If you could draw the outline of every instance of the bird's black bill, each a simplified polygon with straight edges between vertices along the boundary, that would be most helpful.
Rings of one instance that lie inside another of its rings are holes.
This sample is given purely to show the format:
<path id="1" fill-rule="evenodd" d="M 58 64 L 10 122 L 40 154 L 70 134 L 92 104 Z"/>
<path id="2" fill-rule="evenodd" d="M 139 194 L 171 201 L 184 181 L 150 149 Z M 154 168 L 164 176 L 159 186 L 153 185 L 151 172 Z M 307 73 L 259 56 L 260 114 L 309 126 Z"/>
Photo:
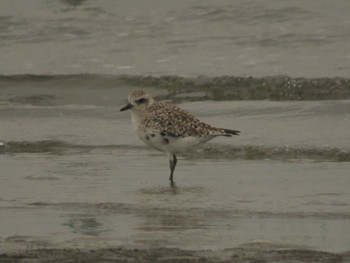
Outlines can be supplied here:
<path id="1" fill-rule="evenodd" d="M 128 110 L 132 108 L 132 106 L 129 102 L 128 104 L 121 108 L 120 111 L 123 111 Z"/>

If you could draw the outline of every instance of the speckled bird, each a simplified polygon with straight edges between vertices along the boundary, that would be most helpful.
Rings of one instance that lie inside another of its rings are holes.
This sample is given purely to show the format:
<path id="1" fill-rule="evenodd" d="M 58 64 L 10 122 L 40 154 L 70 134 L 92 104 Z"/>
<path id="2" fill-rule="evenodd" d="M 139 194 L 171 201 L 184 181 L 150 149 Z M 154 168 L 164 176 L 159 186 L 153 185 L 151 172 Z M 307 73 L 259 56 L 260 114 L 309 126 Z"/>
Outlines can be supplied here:
<path id="1" fill-rule="evenodd" d="M 230 137 L 233 135 L 239 135 L 240 131 L 214 127 L 201 121 L 188 112 L 174 105 L 156 101 L 151 95 L 142 90 L 137 90 L 130 93 L 128 97 L 128 104 L 121 108 L 120 111 L 123 111 L 131 109 L 132 113 L 132 123 L 135 130 L 140 139 L 148 146 L 154 148 L 167 154 L 169 160 L 170 170 L 170 175 L 169 179 L 172 185 L 174 185 L 173 176 L 177 161 L 176 154 L 180 154 L 194 149 L 200 146 L 206 142 L 218 136 L 223 136 Z"/>

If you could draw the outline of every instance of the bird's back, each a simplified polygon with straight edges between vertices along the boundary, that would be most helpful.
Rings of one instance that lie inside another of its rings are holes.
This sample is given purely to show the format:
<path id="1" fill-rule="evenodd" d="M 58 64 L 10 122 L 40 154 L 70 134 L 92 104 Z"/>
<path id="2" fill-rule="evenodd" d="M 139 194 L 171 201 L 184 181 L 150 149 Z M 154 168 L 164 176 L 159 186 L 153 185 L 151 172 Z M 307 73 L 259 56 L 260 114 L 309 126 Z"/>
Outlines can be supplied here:
<path id="1" fill-rule="evenodd" d="M 145 116 L 141 121 L 143 126 L 148 130 L 156 132 L 162 133 L 169 136 L 176 137 L 195 137 L 204 139 L 209 137 L 213 137 L 222 135 L 225 136 L 229 136 L 233 135 L 236 131 L 214 127 L 201 121 L 195 117 L 190 113 L 174 105 L 164 103 L 160 102 L 156 102 L 147 108 L 148 114 L 145 114 Z"/>

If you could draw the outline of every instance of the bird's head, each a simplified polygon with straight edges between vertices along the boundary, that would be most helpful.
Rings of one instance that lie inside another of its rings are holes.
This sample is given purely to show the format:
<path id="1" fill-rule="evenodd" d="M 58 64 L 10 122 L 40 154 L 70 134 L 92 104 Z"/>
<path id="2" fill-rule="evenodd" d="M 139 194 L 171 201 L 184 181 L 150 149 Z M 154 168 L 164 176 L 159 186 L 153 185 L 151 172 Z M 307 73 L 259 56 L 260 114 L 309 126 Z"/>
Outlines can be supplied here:
<path id="1" fill-rule="evenodd" d="M 154 103 L 154 100 L 152 96 L 142 90 L 136 90 L 132 92 L 131 92 L 128 97 L 128 104 L 121 108 L 120 111 L 124 111 L 130 109 L 134 111 L 141 111 Z"/>

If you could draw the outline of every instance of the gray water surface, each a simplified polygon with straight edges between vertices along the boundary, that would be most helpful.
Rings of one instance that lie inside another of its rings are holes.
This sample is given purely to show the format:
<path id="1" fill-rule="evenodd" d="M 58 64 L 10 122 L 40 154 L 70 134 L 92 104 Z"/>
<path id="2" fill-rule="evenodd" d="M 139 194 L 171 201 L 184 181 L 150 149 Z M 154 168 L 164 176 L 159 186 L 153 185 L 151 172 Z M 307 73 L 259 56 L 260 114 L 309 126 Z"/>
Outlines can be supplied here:
<path id="1" fill-rule="evenodd" d="M 348 163 L 307 162 L 244 161 L 224 160 L 220 161 L 202 160 L 197 161 L 180 159 L 176 175 L 176 187 L 169 186 L 167 181 L 168 173 L 165 157 L 146 152 L 125 154 L 118 151 L 96 151 L 98 152 L 64 154 L 59 156 L 43 154 L 18 154 L 14 156 L 2 156 L 1 167 L 6 173 L 2 175 L 1 198 L 0 232 L 2 236 L 2 247 L 15 242 L 15 247 L 28 245 L 50 247 L 54 246 L 65 247 L 77 246 L 82 247 L 125 246 L 142 247 L 157 246 L 190 249 L 219 249 L 228 248 L 255 241 L 299 245 L 334 252 L 347 251 L 349 242 L 349 181 L 348 172 L 350 167 Z"/>
<path id="2" fill-rule="evenodd" d="M 76 74 L 85 73 L 195 76 L 199 75 L 214 76 L 222 75 L 255 76 L 288 75 L 295 77 L 329 77 L 340 76 L 347 77 L 350 67 L 350 27 L 350 2 L 339 0 L 330 2 L 325 0 L 295 1 L 283 1 L 273 0 L 265 1 L 247 0 L 231 1 L 227 0 L 213 1 L 164 1 L 154 0 L 143 3 L 136 1 L 111 1 L 107 0 L 85 1 L 52 1 L 40 0 L 22 1 L 19 5 L 10 0 L 2 0 L 0 11 L 0 57 L 0 74 Z"/>
<path id="3" fill-rule="evenodd" d="M 242 134 L 233 138 L 221 138 L 214 141 L 204 149 L 186 156 L 180 156 L 175 175 L 176 187 L 171 187 L 168 181 L 169 171 L 167 158 L 161 153 L 145 147 L 131 129 L 130 112 L 118 112 L 124 101 L 123 96 L 130 87 L 95 89 L 75 87 L 58 94 L 55 89 L 45 89 L 47 97 L 40 97 L 41 105 L 34 105 L 31 99 L 42 92 L 43 88 L 27 84 L 27 93 L 17 93 L 16 89 L 4 89 L 0 114 L 2 143 L 0 157 L 1 174 L 0 195 L 0 248 L 7 249 L 30 247 L 94 247 L 117 246 L 142 247 L 176 247 L 186 249 L 217 249 L 232 248 L 244 243 L 262 241 L 268 244 L 279 244 L 284 243 L 334 252 L 348 251 L 349 237 L 349 162 L 335 157 L 341 153 L 346 157 L 349 150 L 349 101 L 280 102 L 264 101 L 217 102 L 209 101 L 183 103 L 180 106 L 195 113 L 200 119 L 214 125 L 242 130 Z M 113 98 L 118 98 L 114 106 L 110 97 L 105 97 L 109 92 Z M 295 151 L 295 160 L 288 155 L 289 149 Z M 50 93 L 58 97 L 52 102 Z M 231 149 L 238 149 L 238 157 Z M 276 153 L 268 154 L 276 148 Z"/>

